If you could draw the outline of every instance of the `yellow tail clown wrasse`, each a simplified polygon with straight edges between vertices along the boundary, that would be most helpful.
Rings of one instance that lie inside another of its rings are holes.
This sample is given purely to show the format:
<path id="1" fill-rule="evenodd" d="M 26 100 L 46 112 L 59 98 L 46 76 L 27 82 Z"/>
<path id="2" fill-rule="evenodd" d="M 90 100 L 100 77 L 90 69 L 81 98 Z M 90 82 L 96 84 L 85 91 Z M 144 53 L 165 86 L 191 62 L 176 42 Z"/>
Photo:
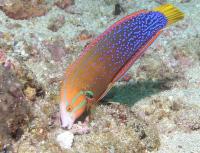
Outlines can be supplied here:
<path id="1" fill-rule="evenodd" d="M 133 64 L 144 52 L 154 41 L 160 34 L 165 27 L 182 19 L 185 15 L 178 9 L 170 4 L 166 4 L 158 7 L 152 10 L 142 10 L 131 14 L 125 17 L 118 21 L 101 34 L 88 45 L 83 51 L 77 60 L 68 67 L 66 71 L 64 79 L 61 86 L 60 100 L 60 104 L 61 126 L 70 129 L 77 118 L 81 116 L 87 107 L 88 103 L 97 103 L 111 88 L 116 81 L 122 77 Z M 90 102 L 87 100 L 90 99 Z"/>

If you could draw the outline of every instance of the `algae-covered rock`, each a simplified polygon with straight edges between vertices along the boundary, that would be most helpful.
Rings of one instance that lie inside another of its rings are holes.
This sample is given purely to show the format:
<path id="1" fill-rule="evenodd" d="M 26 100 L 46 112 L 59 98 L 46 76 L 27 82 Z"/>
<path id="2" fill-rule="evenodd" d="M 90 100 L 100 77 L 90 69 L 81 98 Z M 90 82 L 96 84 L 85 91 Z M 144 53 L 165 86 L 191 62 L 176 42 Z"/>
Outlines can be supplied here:
<path id="1" fill-rule="evenodd" d="M 11 1 L 6 1 L 4 2 L 0 5 L 0 9 L 4 11 L 7 16 L 14 19 L 28 19 L 34 17 L 36 17 L 44 15 L 47 11 L 48 10 L 45 6 L 38 3 L 34 3 L 30 1 L 16 0 L 9 0 Z"/>
<path id="2" fill-rule="evenodd" d="M 30 118 L 31 113 L 29 109 L 28 104 L 23 95 L 22 90 L 23 86 L 22 85 L 16 78 L 13 74 L 6 69 L 3 68 L 5 67 L 0 66 L 0 151 L 4 145 L 5 147 L 6 145 L 11 143 L 12 140 L 19 140 L 19 139 L 23 133 L 26 126 Z"/>

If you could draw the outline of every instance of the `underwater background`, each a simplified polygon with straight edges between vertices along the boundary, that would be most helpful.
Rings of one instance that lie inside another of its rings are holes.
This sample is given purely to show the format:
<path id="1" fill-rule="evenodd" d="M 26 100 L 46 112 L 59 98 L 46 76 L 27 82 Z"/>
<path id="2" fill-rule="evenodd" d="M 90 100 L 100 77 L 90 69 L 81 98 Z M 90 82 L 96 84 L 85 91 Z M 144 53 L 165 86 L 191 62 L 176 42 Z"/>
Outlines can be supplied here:
<path id="1" fill-rule="evenodd" d="M 124 153 L 200 153 L 200 24 L 200 0 L 194 0 L 74 0 L 0 0 L 0 152 L 5 153 Z M 150 10 L 164 3 L 171 3 L 180 9 L 185 15 L 184 19 L 166 28 L 140 59 L 130 69 L 123 78 L 119 80 L 107 95 L 103 98 L 93 114 L 93 118 L 89 126 L 89 133 L 80 135 L 70 133 L 66 140 L 67 148 L 56 137 L 65 131 L 60 128 L 59 117 L 59 103 L 58 99 L 60 84 L 67 66 L 75 60 L 87 44 L 115 22 L 129 14 L 142 9 Z"/>

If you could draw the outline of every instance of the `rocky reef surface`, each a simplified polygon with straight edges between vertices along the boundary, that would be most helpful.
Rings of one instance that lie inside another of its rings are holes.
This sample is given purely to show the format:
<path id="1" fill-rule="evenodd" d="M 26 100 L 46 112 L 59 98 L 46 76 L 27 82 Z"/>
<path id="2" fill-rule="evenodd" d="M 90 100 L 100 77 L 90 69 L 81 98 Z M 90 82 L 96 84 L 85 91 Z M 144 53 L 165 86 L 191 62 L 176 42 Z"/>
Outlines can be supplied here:
<path id="1" fill-rule="evenodd" d="M 83 0 L 0 0 L 0 152 L 5 153 L 73 153 L 100 153 L 104 152 L 113 153 L 144 153 L 148 152 L 159 153 L 200 153 L 200 51 L 200 29 L 199 22 L 200 4 L 199 0 Z M 58 118 L 59 106 L 57 99 L 59 88 L 65 69 L 79 54 L 88 43 L 116 21 L 133 12 L 142 9 L 150 9 L 164 3 L 172 3 L 181 9 L 185 14 L 184 20 L 165 29 L 161 35 L 148 50 L 134 65 L 122 79 L 116 83 L 114 87 L 97 107 L 89 127 L 90 133 L 81 135 L 74 135 L 71 148 L 65 150 L 56 140 L 57 136 L 61 131 Z"/>

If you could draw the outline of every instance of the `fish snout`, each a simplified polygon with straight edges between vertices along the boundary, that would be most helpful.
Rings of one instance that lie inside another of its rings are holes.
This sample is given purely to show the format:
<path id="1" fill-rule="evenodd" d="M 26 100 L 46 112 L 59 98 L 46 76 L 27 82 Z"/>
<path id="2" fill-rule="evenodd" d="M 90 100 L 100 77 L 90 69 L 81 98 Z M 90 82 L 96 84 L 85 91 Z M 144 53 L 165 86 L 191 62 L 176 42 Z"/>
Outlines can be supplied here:
<path id="1" fill-rule="evenodd" d="M 60 123 L 62 128 L 66 130 L 69 129 L 67 130 L 71 129 L 74 123 L 74 121 L 72 117 L 73 116 L 70 116 L 67 114 L 66 113 L 64 117 L 61 113 L 60 118 Z"/>
<path id="2" fill-rule="evenodd" d="M 72 114 L 74 113 L 68 112 L 66 110 L 66 105 L 64 103 L 60 103 L 60 123 L 62 128 L 67 129 L 71 129 L 74 123 L 75 119 L 74 115 Z"/>

